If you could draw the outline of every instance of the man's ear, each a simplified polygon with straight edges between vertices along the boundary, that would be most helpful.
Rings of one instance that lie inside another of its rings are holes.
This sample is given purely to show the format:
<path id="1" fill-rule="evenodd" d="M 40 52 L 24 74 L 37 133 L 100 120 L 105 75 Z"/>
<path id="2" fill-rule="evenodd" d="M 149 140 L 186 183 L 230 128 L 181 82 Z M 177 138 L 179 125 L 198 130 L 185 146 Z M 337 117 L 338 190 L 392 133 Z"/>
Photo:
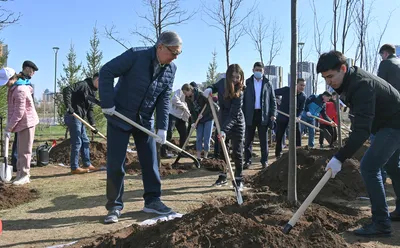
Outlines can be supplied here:
<path id="1" fill-rule="evenodd" d="M 341 72 L 342 70 L 345 74 L 347 71 L 347 67 L 344 63 L 341 67 Z"/>

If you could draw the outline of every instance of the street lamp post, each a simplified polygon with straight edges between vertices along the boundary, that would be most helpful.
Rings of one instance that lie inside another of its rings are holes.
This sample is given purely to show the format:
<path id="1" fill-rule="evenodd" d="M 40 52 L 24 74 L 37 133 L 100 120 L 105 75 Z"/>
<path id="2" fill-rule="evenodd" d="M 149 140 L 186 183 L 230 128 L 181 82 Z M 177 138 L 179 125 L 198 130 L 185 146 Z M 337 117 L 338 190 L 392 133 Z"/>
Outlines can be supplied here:
<path id="1" fill-rule="evenodd" d="M 53 123 L 55 126 L 56 120 L 56 95 L 57 91 L 56 86 L 57 70 L 57 56 L 59 48 L 60 47 L 53 47 L 53 50 L 55 54 L 55 66 L 54 83 L 54 119 Z"/>
<path id="2" fill-rule="evenodd" d="M 300 53 L 300 60 L 299 73 L 301 79 L 302 77 L 302 54 L 303 48 L 305 44 L 304 42 L 299 42 L 298 45 Z"/>

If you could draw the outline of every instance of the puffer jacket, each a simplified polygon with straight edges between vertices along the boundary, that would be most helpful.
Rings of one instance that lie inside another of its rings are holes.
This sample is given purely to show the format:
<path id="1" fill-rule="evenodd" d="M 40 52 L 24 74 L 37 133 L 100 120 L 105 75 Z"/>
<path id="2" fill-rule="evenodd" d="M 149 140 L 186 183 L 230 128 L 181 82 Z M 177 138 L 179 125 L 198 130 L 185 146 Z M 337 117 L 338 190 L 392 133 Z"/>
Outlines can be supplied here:
<path id="1" fill-rule="evenodd" d="M 169 109 L 169 113 L 174 116 L 186 122 L 188 121 L 190 114 L 190 112 L 186 102 L 185 103 L 185 98 L 186 98 L 182 90 L 178 89 L 173 93 L 170 104 Z"/>
<path id="2" fill-rule="evenodd" d="M 39 119 L 34 105 L 34 101 L 32 96 L 33 88 L 29 85 L 19 85 L 10 87 L 8 91 L 8 120 L 7 124 L 6 131 L 11 132 L 18 132 L 31 127 L 35 126 L 39 123 Z"/>
<path id="3" fill-rule="evenodd" d="M 153 129 L 153 117 L 154 111 L 156 108 L 156 121 L 157 129 L 167 130 L 168 126 L 168 122 L 170 98 L 176 70 L 176 65 L 172 63 L 163 66 L 157 74 L 154 73 L 154 64 L 157 63 L 156 47 L 154 46 L 145 50 L 139 50 L 129 49 L 120 55 L 108 62 L 101 68 L 99 78 L 99 95 L 102 108 L 110 108 L 115 106 L 116 111 L 149 129 Z M 107 116 L 108 122 L 126 131 L 134 128 L 129 124 L 115 116 Z M 114 86 L 114 78 L 118 78 L 118 83 Z"/>
<path id="4" fill-rule="evenodd" d="M 220 110 L 219 113 L 219 119 L 221 127 L 221 131 L 225 132 L 228 138 L 232 137 L 241 138 L 244 136 L 245 126 L 245 122 L 244 115 L 242 110 L 243 102 L 243 92 L 241 92 L 239 97 L 231 99 L 224 99 L 225 85 L 225 77 L 216 83 L 207 88 L 211 88 L 213 93 L 218 93 L 218 98 Z"/>

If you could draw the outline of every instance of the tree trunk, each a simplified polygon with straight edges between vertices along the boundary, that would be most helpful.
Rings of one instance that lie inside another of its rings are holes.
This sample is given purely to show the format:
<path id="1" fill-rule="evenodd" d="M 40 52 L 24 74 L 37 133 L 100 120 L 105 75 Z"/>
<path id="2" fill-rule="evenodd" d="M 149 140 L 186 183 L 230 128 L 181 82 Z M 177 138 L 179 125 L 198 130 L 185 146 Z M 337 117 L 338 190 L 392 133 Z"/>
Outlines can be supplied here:
<path id="1" fill-rule="evenodd" d="M 296 158 L 296 100 L 297 102 L 296 93 L 296 83 L 297 73 L 296 74 L 297 57 L 297 0 L 291 0 L 291 29 L 292 33 L 291 38 L 291 71 L 290 94 L 290 108 L 289 113 L 290 117 L 289 120 L 289 155 L 288 188 L 288 200 L 293 203 L 297 203 L 296 174 L 297 165 Z"/>

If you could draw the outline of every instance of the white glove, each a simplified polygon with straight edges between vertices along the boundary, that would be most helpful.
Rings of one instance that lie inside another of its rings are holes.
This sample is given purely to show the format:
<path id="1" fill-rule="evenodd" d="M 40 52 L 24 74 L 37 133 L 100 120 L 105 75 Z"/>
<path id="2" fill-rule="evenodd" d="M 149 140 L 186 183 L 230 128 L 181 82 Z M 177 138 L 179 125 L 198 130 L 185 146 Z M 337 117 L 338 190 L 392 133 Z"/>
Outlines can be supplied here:
<path id="1" fill-rule="evenodd" d="M 102 108 L 102 112 L 107 115 L 111 115 L 110 116 L 114 115 L 115 111 L 115 106 L 114 106 L 110 108 Z"/>
<path id="2" fill-rule="evenodd" d="M 199 120 L 203 118 L 203 115 L 201 114 L 199 114 L 198 117 Z"/>
<path id="3" fill-rule="evenodd" d="M 309 112 L 308 112 L 305 114 L 309 117 L 311 117 L 313 115 Z"/>
<path id="4" fill-rule="evenodd" d="M 220 139 L 225 140 L 226 136 L 225 132 L 223 131 L 222 130 L 219 136 Z"/>
<path id="5" fill-rule="evenodd" d="M 331 178 L 333 178 L 335 177 L 337 173 L 341 171 L 342 164 L 339 160 L 334 157 L 328 162 L 328 163 L 325 169 L 326 172 L 329 168 L 330 169 L 332 170 L 332 174 Z"/>
<path id="6" fill-rule="evenodd" d="M 190 127 L 196 128 L 196 124 L 194 123 L 190 125 L 192 126 Z"/>
<path id="7" fill-rule="evenodd" d="M 156 142 L 160 143 L 161 144 L 165 144 L 166 142 L 166 135 L 167 131 L 165 130 L 160 129 L 160 130 L 157 131 L 157 135 L 158 137 L 156 138 Z"/>
<path id="8" fill-rule="evenodd" d="M 11 132 L 9 132 L 5 131 L 3 135 L 3 138 L 6 139 L 6 138 L 10 139 L 11 137 Z"/>
<path id="9" fill-rule="evenodd" d="M 301 118 L 302 117 L 296 117 L 296 122 L 300 122 Z"/>
<path id="10" fill-rule="evenodd" d="M 208 88 L 204 90 L 203 94 L 207 99 L 212 93 L 212 89 L 210 88 Z"/>

